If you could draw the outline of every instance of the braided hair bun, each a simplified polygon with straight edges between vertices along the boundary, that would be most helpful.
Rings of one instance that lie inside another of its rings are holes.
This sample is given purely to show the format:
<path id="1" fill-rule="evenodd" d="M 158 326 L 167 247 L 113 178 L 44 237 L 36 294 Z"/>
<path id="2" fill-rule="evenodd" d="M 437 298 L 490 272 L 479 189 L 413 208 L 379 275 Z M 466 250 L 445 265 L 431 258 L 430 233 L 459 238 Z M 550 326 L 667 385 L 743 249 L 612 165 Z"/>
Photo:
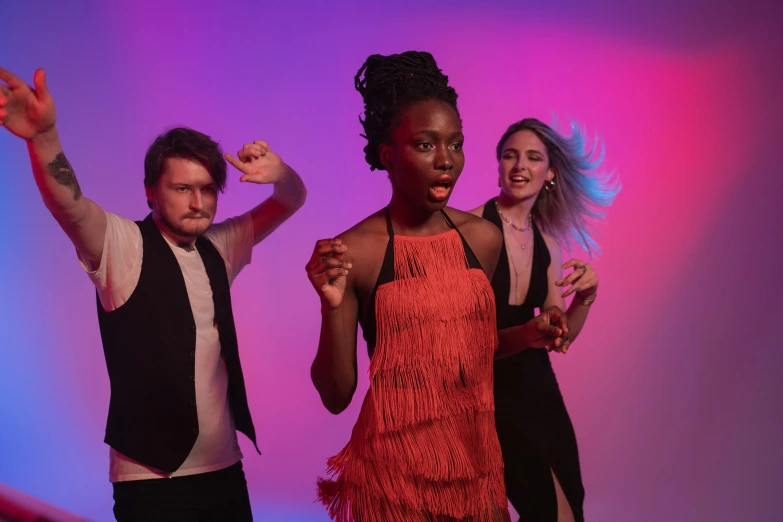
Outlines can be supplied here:
<path id="1" fill-rule="evenodd" d="M 429 100 L 438 100 L 447 103 L 457 111 L 457 93 L 448 83 L 448 77 L 440 70 L 431 54 L 427 52 L 408 51 L 403 53 L 386 56 L 375 54 L 367 58 L 355 77 L 355 88 L 363 97 L 365 108 L 364 120 L 360 117 L 364 130 L 363 136 L 368 142 L 364 149 L 366 160 L 372 170 L 385 170 L 379 156 L 379 145 L 388 141 L 390 133 L 402 108 L 413 103 Z"/>

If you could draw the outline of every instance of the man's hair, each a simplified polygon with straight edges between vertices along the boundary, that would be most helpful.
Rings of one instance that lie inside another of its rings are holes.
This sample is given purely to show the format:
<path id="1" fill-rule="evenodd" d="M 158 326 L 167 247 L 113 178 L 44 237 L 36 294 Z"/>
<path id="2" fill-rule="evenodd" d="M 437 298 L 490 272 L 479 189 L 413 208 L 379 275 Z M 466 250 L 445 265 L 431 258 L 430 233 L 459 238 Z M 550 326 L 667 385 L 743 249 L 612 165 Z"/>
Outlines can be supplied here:
<path id="1" fill-rule="evenodd" d="M 156 186 L 165 169 L 167 158 L 180 158 L 194 161 L 202 164 L 209 173 L 221 192 L 225 190 L 227 174 L 227 165 L 220 145 L 208 136 L 195 130 L 183 127 L 178 127 L 169 130 L 156 138 L 147 150 L 144 162 L 144 169 L 145 173 L 144 182 L 145 186 L 150 187 Z"/>

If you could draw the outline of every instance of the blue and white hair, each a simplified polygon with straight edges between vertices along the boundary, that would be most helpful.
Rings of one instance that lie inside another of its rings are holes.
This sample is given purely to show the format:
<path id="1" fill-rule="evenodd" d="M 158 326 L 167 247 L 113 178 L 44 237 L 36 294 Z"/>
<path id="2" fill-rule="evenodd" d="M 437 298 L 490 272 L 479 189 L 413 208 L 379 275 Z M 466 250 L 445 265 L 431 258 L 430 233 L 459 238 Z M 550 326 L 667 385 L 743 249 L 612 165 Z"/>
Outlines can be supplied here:
<path id="1" fill-rule="evenodd" d="M 573 120 L 570 125 L 572 134 L 566 137 L 536 118 L 527 118 L 510 125 L 497 144 L 497 158 L 499 162 L 505 143 L 513 134 L 525 130 L 535 133 L 546 147 L 550 166 L 555 175 L 555 186 L 553 191 L 542 189 L 532 210 L 533 218 L 543 231 L 555 237 L 568 248 L 574 241 L 585 249 L 590 256 L 600 251 L 591 231 L 589 220 L 601 219 L 605 217 L 604 209 L 610 206 L 621 189 L 619 180 L 614 172 L 602 172 L 599 168 L 604 158 L 604 145 L 597 137 L 588 149 L 582 128 Z"/>

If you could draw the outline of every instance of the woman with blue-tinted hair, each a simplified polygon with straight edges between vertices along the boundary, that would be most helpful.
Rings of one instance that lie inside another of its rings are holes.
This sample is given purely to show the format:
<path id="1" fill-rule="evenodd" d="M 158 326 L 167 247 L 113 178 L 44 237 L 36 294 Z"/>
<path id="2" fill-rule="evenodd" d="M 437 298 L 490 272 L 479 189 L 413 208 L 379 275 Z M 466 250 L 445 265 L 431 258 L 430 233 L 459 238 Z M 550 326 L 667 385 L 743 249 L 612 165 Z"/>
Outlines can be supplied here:
<path id="1" fill-rule="evenodd" d="M 535 309 L 555 306 L 565 310 L 565 297 L 574 296 L 567 310 L 571 340 L 578 336 L 597 297 L 598 277 L 589 262 L 576 258 L 563 262 L 560 245 L 576 241 L 591 255 L 597 246 L 589 232 L 588 220 L 603 217 L 601 209 L 610 205 L 620 188 L 615 177 L 597 172 L 604 153 L 586 145 L 582 131 L 573 123 L 570 136 L 563 136 L 537 119 L 528 118 L 512 124 L 502 136 L 497 146 L 499 195 L 471 212 L 490 221 L 502 230 L 504 239 L 499 261 L 491 282 L 495 295 L 499 330 L 523 324 L 535 316 Z M 504 460 L 504 472 L 508 498 L 524 522 L 583 521 L 583 489 L 575 434 L 550 362 L 548 350 L 527 349 L 495 363 L 495 382 L 496 424 Z"/>

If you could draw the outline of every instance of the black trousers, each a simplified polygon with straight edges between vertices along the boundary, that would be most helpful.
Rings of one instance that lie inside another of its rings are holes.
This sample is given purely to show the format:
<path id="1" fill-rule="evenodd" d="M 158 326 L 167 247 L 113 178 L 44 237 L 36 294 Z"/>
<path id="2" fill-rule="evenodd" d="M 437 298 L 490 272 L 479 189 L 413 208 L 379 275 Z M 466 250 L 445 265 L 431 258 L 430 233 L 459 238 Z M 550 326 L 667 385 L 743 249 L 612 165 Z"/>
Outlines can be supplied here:
<path id="1" fill-rule="evenodd" d="M 117 522 L 252 522 L 252 515 L 246 481 L 241 461 L 234 465 L 224 469 L 212 472 L 168 479 L 158 479 L 131 481 L 114 483 L 114 514 Z"/>

